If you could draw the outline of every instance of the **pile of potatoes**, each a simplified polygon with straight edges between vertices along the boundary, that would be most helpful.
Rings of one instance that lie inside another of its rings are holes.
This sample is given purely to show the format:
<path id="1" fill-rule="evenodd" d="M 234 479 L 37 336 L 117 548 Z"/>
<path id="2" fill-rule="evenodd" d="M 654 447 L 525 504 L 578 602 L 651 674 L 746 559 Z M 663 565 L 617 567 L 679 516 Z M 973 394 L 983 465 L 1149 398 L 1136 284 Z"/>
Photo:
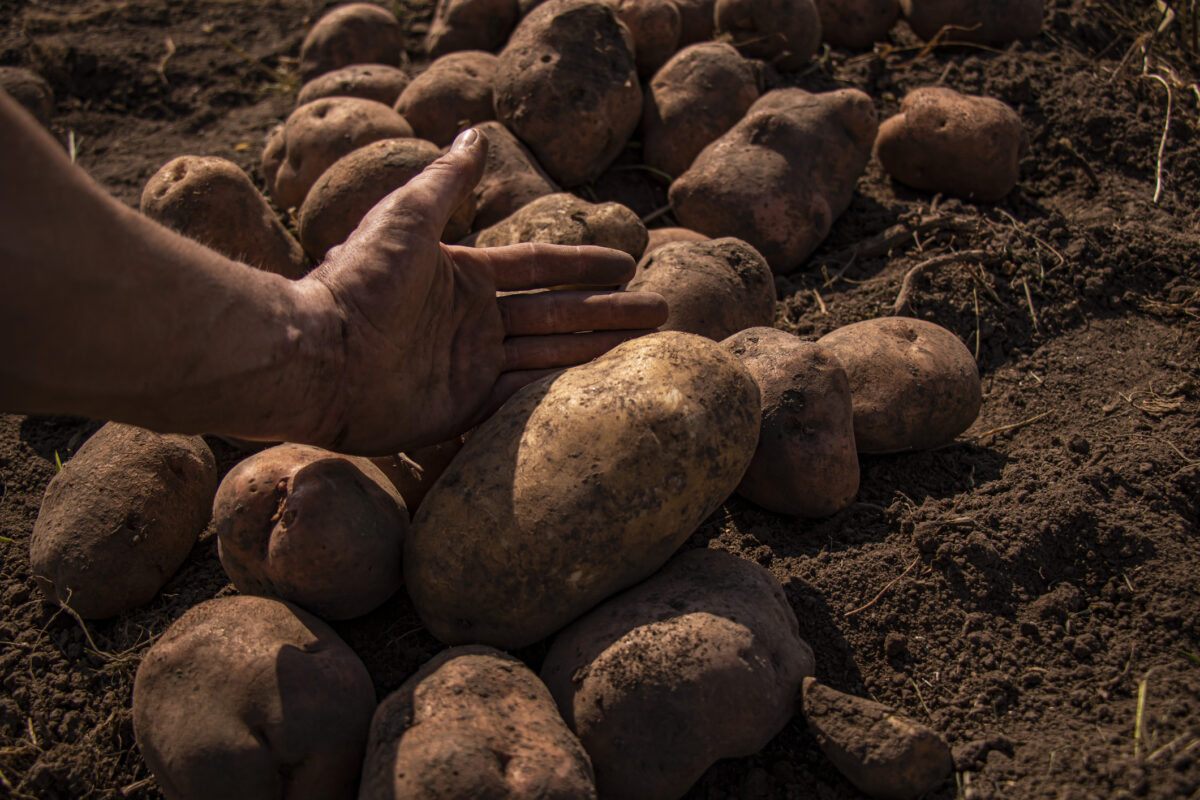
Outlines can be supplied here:
<path id="1" fill-rule="evenodd" d="M 423 46 L 431 60 L 420 72 L 406 63 L 404 31 L 384 7 L 359 2 L 334 9 L 314 25 L 301 47 L 298 106 L 267 138 L 259 170 L 265 193 L 231 161 L 181 155 L 148 181 L 140 205 L 145 215 L 249 265 L 297 279 L 349 236 L 369 209 L 436 159 L 462 129 L 476 125 L 489 141 L 486 174 L 443 231 L 443 240 L 483 247 L 526 241 L 608 245 L 640 260 L 626 291 L 658 291 L 671 311 L 661 330 L 528 386 L 462 439 L 369 461 L 286 442 L 249 455 L 220 481 L 205 440 L 106 424 L 50 483 L 32 538 L 31 565 L 45 596 L 90 619 L 113 616 L 150 600 L 187 556 L 211 517 L 220 560 L 239 595 L 205 602 L 185 614 L 154 645 L 139 668 L 133 697 L 135 730 L 142 752 L 167 798 L 197 798 L 680 797 L 716 759 L 755 753 L 790 720 L 803 683 L 822 717 L 811 722 L 834 761 L 860 786 L 888 785 L 887 769 L 905 770 L 904 796 L 918 796 L 944 779 L 949 756 L 937 734 L 906 722 L 915 750 L 881 745 L 898 763 L 873 755 L 867 778 L 854 765 L 855 746 L 832 734 L 833 689 L 810 689 L 815 660 L 778 582 L 762 567 L 714 550 L 678 552 L 696 528 L 734 492 L 777 514 L 816 519 L 847 509 L 859 489 L 859 455 L 938 448 L 969 428 L 980 412 L 980 379 L 973 356 L 951 331 L 907 316 L 868 319 L 809 342 L 775 327 L 776 275 L 801 268 L 847 207 L 870 158 L 900 183 L 983 203 L 1000 199 L 1015 186 L 1025 139 L 1018 116 L 1005 104 L 940 88 L 916 89 L 882 126 L 865 92 L 766 88 L 813 58 L 821 42 L 859 49 L 883 38 L 901 15 L 925 38 L 949 26 L 971 41 L 1002 42 L 1039 33 L 1040 2 L 952 3 L 934 0 L 440 0 Z M 402 590 L 446 650 L 380 703 L 363 663 L 326 622 L 363 616 Z M 581 196 L 636 140 L 646 168 L 669 178 L 675 226 L 650 229 L 630 208 Z M 550 642 L 540 675 L 505 651 Z M 857 708 L 855 719 L 892 719 L 890 711 Z"/>

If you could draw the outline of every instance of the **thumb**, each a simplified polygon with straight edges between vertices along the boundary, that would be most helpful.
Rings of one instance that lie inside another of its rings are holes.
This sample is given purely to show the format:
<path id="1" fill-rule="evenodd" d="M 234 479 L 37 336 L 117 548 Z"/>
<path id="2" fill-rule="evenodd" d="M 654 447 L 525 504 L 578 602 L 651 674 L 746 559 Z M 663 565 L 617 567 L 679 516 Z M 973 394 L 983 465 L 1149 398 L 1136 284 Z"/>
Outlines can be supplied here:
<path id="1" fill-rule="evenodd" d="M 403 208 L 403 215 L 412 221 L 424 233 L 436 240 L 440 237 L 451 216 L 468 197 L 482 176 L 485 168 L 488 145 L 486 137 L 473 126 L 459 134 L 448 151 L 430 164 L 389 199 L 394 201 L 394 207 Z"/>

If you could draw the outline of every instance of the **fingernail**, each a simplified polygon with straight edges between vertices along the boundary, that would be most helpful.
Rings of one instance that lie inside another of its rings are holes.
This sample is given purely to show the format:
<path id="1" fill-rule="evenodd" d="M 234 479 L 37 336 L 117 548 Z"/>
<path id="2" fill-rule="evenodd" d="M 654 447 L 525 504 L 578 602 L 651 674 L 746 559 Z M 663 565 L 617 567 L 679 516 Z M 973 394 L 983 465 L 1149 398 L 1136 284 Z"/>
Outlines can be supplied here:
<path id="1" fill-rule="evenodd" d="M 477 129 L 473 127 L 461 132 L 454 141 L 451 150 L 454 151 L 461 151 L 469 149 L 477 143 L 479 139 L 479 133 Z"/>

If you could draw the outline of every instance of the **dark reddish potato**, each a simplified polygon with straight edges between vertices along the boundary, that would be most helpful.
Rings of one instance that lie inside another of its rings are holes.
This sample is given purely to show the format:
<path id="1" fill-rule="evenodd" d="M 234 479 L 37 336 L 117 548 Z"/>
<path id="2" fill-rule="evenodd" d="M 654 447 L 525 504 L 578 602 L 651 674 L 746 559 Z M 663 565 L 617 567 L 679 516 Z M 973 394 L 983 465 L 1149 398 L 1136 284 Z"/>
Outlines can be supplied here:
<path id="1" fill-rule="evenodd" d="M 718 36 L 726 39 L 746 57 L 764 60 L 781 70 L 789 71 L 799 69 L 809 62 L 818 50 L 821 40 L 821 21 L 814 0 L 715 0 L 715 29 Z"/>
<path id="2" fill-rule="evenodd" d="M 402 499 L 389 480 L 367 459 L 339 455 L 306 445 L 284 444 L 259 452 L 237 465 L 222 481 L 212 509 L 222 564 L 238 591 L 290 601 L 328 620 L 357 617 L 377 607 L 398 589 L 402 581 L 400 558 L 409 519 Z"/>
<path id="3" fill-rule="evenodd" d="M 660 330 L 684 331 L 719 340 L 745 328 L 772 324 L 775 316 L 776 291 L 771 270 L 760 254 L 743 241 L 731 237 L 698 242 L 677 242 L 664 245 L 644 257 L 638 265 L 636 274 L 627 286 L 627 291 L 652 291 L 663 295 L 668 301 L 669 317 Z"/>
<path id="4" fill-rule="evenodd" d="M 425 39 L 426 50 L 431 57 L 436 58 L 451 52 L 471 50 L 496 51 L 504 45 L 517 21 L 519 10 L 517 0 L 438 0 L 430 27 Z"/>
<path id="5" fill-rule="evenodd" d="M 1011 107 L 994 98 L 965 95 L 944 87 L 925 87 L 910 92 L 903 100 L 899 114 L 885 121 L 880 127 L 875 150 L 883 167 L 893 178 L 913 188 L 983 202 L 995 202 L 1010 192 L 1019 178 L 1019 161 L 1028 143 L 1020 119 Z"/>
<path id="6" fill-rule="evenodd" d="M 859 487 L 859 466 L 854 437 L 854 422 L 850 386 L 840 362 L 825 348 L 774 328 L 762 327 L 740 331 L 723 342 L 745 365 L 758 383 L 762 396 L 763 423 L 755 455 L 738 488 L 738 493 L 763 507 L 778 513 L 808 517 L 826 517 L 851 505 Z"/>
<path id="7" fill-rule="evenodd" d="M 711 40 L 714 35 L 715 0 L 674 0 L 681 16 L 681 32 L 679 44 L 680 48 L 696 43 Z"/>
<path id="8" fill-rule="evenodd" d="M 592 204 L 570 193 L 556 193 L 539 198 L 526 205 L 509 217 L 479 232 L 476 242 L 477 247 L 490 247 L 529 242 L 541 242 L 569 245 L 599 245 L 628 252 L 635 259 L 640 257 L 645 248 L 647 237 L 645 226 L 633 211 L 617 203 Z"/>
<path id="9" fill-rule="evenodd" d="M 409 82 L 409 76 L 400 68 L 383 64 L 353 64 L 323 74 L 304 84 L 297 97 L 297 106 L 303 105 L 326 97 L 347 96 L 371 100 L 392 106 Z"/>
<path id="10" fill-rule="evenodd" d="M 898 0 L 815 0 L 821 22 L 822 38 L 832 46 L 859 50 L 870 49 L 874 43 L 885 40 L 888 33 L 899 17 L 900 9 Z"/>
<path id="11" fill-rule="evenodd" d="M 495 86 L 495 106 L 498 119 L 528 146 L 548 174 L 564 187 L 576 186 L 596 178 L 617 157 L 638 124 L 641 113 L 642 95 L 625 27 L 617 19 L 609 6 L 585 0 L 551 0 L 530 12 L 517 27 L 500 57 Z"/>
<path id="12" fill-rule="evenodd" d="M 487 164 L 483 176 L 474 189 L 476 203 L 475 228 L 480 229 L 496 224 L 530 202 L 545 195 L 560 192 L 559 188 L 536 161 L 532 154 L 500 122 L 488 121 L 476 127 L 488 140 Z"/>
<path id="13" fill-rule="evenodd" d="M 54 96 L 52 88 L 41 76 L 27 69 L 16 67 L 0 67 L 0 87 L 35 117 L 44 128 L 49 126 L 54 107 Z"/>
<path id="14" fill-rule="evenodd" d="M 814 672 L 812 649 L 799 637 L 797 621 L 778 581 L 764 568 L 719 550 L 697 549 L 675 557 L 655 576 L 604 603 L 568 627 L 555 639 L 540 672 L 570 727 L 576 732 L 591 757 L 600 796 L 630 800 L 679 798 L 717 759 L 755 754 L 785 726 L 792 715 L 794 699 L 802 680 Z"/>
<path id="15" fill-rule="evenodd" d="M 415 136 L 431 141 L 442 147 L 448 146 L 459 132 L 477 123 L 494 119 L 493 86 L 498 58 L 490 53 L 477 50 L 451 53 L 437 59 L 422 73 L 413 80 L 396 101 L 395 108 L 412 126 Z"/>
<path id="16" fill-rule="evenodd" d="M 1041 34 L 1044 0 L 899 0 L 902 12 L 915 33 L 923 39 L 932 39 L 944 26 L 953 26 L 948 32 L 948 40 L 996 44 L 1003 44 L 1014 40 L 1035 38 Z"/>
<path id="17" fill-rule="evenodd" d="M 300 71 L 304 80 L 308 81 L 324 73 L 353 64 L 373 64 L 398 65 L 404 44 L 403 30 L 393 15 L 379 6 L 368 3 L 352 3 L 335 8 L 323 16 L 310 31 L 302 43 L 300 54 Z"/>
<path id="18" fill-rule="evenodd" d="M 933 323 L 904 317 L 889 317 L 868 320 L 839 328 L 817 340 L 839 359 L 849 379 L 853 407 L 856 448 L 861 453 L 882 453 L 933 448 L 950 441 L 974 422 L 981 406 L 981 387 L 977 366 L 969 350 L 955 334 Z"/>
<path id="19" fill-rule="evenodd" d="M 643 253 L 643 258 L 653 251 L 666 244 L 674 242 L 698 242 L 707 241 L 710 237 L 687 228 L 673 227 L 667 227 L 648 230 L 648 239 L 646 247 Z"/>
<path id="20" fill-rule="evenodd" d="M 386 476 L 402 497 L 410 514 L 415 513 L 426 495 L 463 446 L 464 438 L 458 438 L 392 456 L 372 458 L 371 462 Z"/>
<path id="21" fill-rule="evenodd" d="M 590 762 L 579 741 L 565 724 L 544 684 L 518 659 L 486 646 L 464 646 L 441 652 L 381 703 L 373 718 L 359 798 L 363 800 L 433 800 L 489 798 L 512 800 L 586 800 L 597 797 Z"/>
<path id="22" fill-rule="evenodd" d="M 133 689 L 133 725 L 139 749 L 167 800 L 208 800 L 237 797 L 246 800 L 325 800 L 354 797 L 375 699 L 371 678 L 360 660 L 329 626 L 302 610 L 265 597 L 234 596 L 206 601 L 184 613 L 152 646 L 138 667 Z"/>
<path id="23" fill-rule="evenodd" d="M 96 619 L 110 617 L 149 602 L 183 562 L 208 522 L 217 482 L 215 458 L 199 436 L 163 435 L 127 425 L 108 423 L 95 433 L 48 484 L 30 539 L 30 566 L 34 579 L 49 602 L 68 605 L 83 618 Z"/>
<path id="24" fill-rule="evenodd" d="M 308 264 L 301 246 L 282 224 L 250 179 L 236 164 L 219 157 L 181 156 L 167 163 L 147 182 L 141 197 L 141 212 L 148 217 L 235 260 L 294 279 L 306 274 Z"/>
<path id="25" fill-rule="evenodd" d="M 674 176 L 682 174 L 705 147 L 736 124 L 759 97 L 761 72 L 755 64 L 745 59 L 730 45 L 720 42 L 706 42 L 688 47 L 675 54 L 654 76 L 645 95 L 642 127 L 644 135 L 643 162 Z"/>
<path id="26" fill-rule="evenodd" d="M 617 17 L 629 30 L 633 38 L 635 61 L 639 77 L 646 79 L 653 75 L 671 56 L 678 49 L 681 32 L 681 14 L 673 0 L 605 0 L 616 12 Z"/>

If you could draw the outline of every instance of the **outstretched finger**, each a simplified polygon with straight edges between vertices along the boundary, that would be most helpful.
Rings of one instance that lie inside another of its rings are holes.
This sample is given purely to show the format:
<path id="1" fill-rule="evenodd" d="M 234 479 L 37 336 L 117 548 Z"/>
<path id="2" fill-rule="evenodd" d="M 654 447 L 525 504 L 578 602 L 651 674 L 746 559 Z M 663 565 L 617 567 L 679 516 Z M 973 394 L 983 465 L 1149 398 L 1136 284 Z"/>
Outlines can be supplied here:
<path id="1" fill-rule="evenodd" d="M 666 321 L 668 314 L 667 301 L 658 293 L 646 292 L 548 291 L 529 294 L 517 294 L 504 296 L 497 299 L 507 336 L 538 335 L 588 331 L 656 328 Z"/>
<path id="2" fill-rule="evenodd" d="M 484 262 L 494 277 L 497 289 L 504 291 L 524 290 L 566 285 L 615 286 L 626 282 L 633 277 L 636 265 L 632 257 L 624 252 L 597 246 L 570 246 L 541 243 L 522 243 L 490 248 L 451 247 L 455 260 L 467 259 Z"/>
<path id="3" fill-rule="evenodd" d="M 592 360 L 625 341 L 653 332 L 652 330 L 620 330 L 538 336 L 524 336 L 510 337 L 504 341 L 505 362 L 503 371 L 533 370 L 573 366 Z"/>

